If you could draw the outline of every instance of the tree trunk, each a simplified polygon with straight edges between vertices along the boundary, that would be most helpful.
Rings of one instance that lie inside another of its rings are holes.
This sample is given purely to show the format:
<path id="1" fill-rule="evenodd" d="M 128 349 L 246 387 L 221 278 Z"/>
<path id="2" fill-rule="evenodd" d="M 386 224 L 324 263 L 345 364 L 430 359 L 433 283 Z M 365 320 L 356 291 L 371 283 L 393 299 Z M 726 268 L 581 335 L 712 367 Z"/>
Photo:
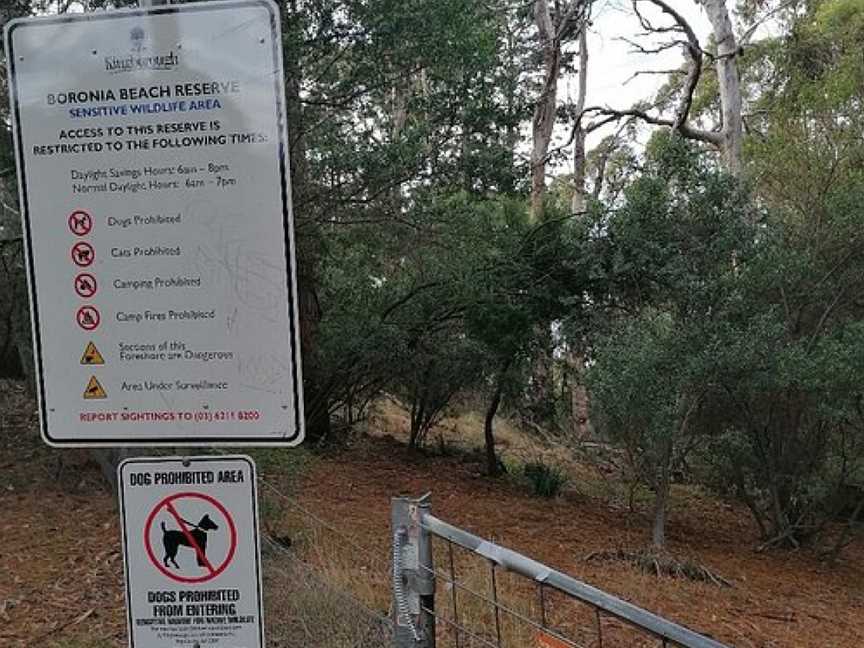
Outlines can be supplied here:
<path id="1" fill-rule="evenodd" d="M 302 236 L 297 238 L 298 304 L 304 386 L 306 438 L 313 441 L 325 438 L 330 434 L 329 399 L 329 388 L 319 366 L 316 350 L 319 326 L 323 314 L 318 300 L 319 266 L 322 250 L 320 225 L 314 215 L 302 223 Z M 283 12 L 284 34 L 284 60 L 286 76 L 286 107 L 289 131 L 292 198 L 295 205 L 313 205 L 310 196 L 312 192 L 306 156 L 306 143 L 303 107 L 301 99 L 303 34 L 298 31 L 299 22 L 295 19 L 300 12 L 296 0 L 289 3 L 289 11 Z"/>
<path id="2" fill-rule="evenodd" d="M 4 230 L 4 248 L 1 252 L 4 256 L 1 266 L 5 273 L 3 280 L 7 282 L 10 297 L 8 338 L 7 342 L 13 346 L 18 357 L 28 395 L 35 396 L 36 391 L 35 374 L 35 359 L 26 281 L 23 235 L 21 231 L 20 216 L 17 210 L 5 206 L 17 204 L 17 193 L 4 178 L 0 178 L 0 196 L 4 204 L 0 210 L 0 225 Z"/>
<path id="3" fill-rule="evenodd" d="M 410 94 L 410 86 L 407 84 L 395 87 L 391 91 L 391 139 L 394 143 L 401 139 L 402 133 L 408 118 L 408 111 L 407 107 Z M 391 208 L 393 213 L 393 217 L 398 217 L 402 209 L 402 183 L 394 183 L 390 192 Z"/>
<path id="4" fill-rule="evenodd" d="M 671 435 L 664 442 L 661 458 L 662 464 L 657 467 L 657 472 L 654 478 L 654 490 L 655 494 L 653 523 L 652 528 L 652 543 L 655 549 L 664 549 L 666 544 L 665 530 L 671 482 L 671 473 L 674 454 L 675 442 Z M 688 420 L 695 406 L 694 404 L 685 416 L 681 426 L 682 434 L 687 428 Z"/>
<path id="5" fill-rule="evenodd" d="M 487 409 L 484 422 L 484 436 L 487 474 L 493 477 L 498 476 L 500 472 L 495 448 L 494 427 L 494 418 L 499 408 L 502 396 L 504 383 L 511 361 L 507 360 L 503 365 L 496 381 L 495 391 Z"/>
<path id="6" fill-rule="evenodd" d="M 507 124 L 505 134 L 505 147 L 507 154 L 507 166 L 508 172 L 501 187 L 502 193 L 508 194 L 514 192 L 516 187 L 516 159 L 520 136 L 518 121 L 514 117 L 517 112 L 517 95 L 518 81 L 511 77 L 518 75 L 521 67 L 517 64 L 516 57 L 514 53 L 517 47 L 517 40 L 513 32 L 508 25 L 507 30 L 507 45 L 506 49 L 507 57 L 505 68 L 507 75 L 503 90 L 505 97 Z M 505 25 L 508 18 L 504 17 Z"/>
<path id="7" fill-rule="evenodd" d="M 569 387 L 571 432 L 577 441 L 585 441 L 590 435 L 590 428 L 589 397 L 587 390 L 584 384 L 584 376 L 585 358 L 582 354 L 570 351 L 567 357 L 571 377 Z"/>
<path id="8" fill-rule="evenodd" d="M 742 149 L 743 133 L 742 100 L 737 59 L 739 51 L 728 9 L 725 0 L 697 0 L 704 8 L 712 28 L 713 35 L 717 46 L 716 69 L 718 80 L 721 107 L 722 129 L 722 142 L 721 149 L 727 170 L 736 177 L 740 177 L 742 173 Z"/>
<path id="9" fill-rule="evenodd" d="M 666 544 L 665 530 L 669 490 L 668 482 L 665 484 L 658 484 L 655 492 L 654 511 L 652 529 L 652 544 L 657 549 L 664 549 Z"/>
<path id="10" fill-rule="evenodd" d="M 36 370 L 31 323 L 31 316 L 28 299 L 24 290 L 16 291 L 17 295 L 13 309 L 12 341 L 17 350 L 27 393 L 32 397 L 36 395 Z M 16 280 L 23 289 L 26 280 L 22 273 Z"/>
<path id="11" fill-rule="evenodd" d="M 585 140 L 586 136 L 585 129 L 582 123 L 582 113 L 585 107 L 587 95 L 587 69 L 588 61 L 587 38 L 587 26 L 583 26 L 579 35 L 579 92 L 575 112 L 577 119 L 574 129 L 573 156 L 573 193 L 571 201 L 571 213 L 576 214 L 583 213 L 586 209 L 586 155 Z"/>
<path id="12" fill-rule="evenodd" d="M 776 538 L 781 538 L 787 536 L 792 540 L 791 535 L 792 530 L 790 522 L 786 513 L 787 507 L 785 504 L 785 500 L 780 491 L 780 486 L 773 479 L 769 489 L 771 500 L 770 510 L 771 512 L 772 535 Z"/>
<path id="13" fill-rule="evenodd" d="M 543 83 L 540 94 L 535 105 L 532 124 L 531 183 L 531 193 L 530 210 L 532 221 L 537 222 L 542 219 L 542 204 L 545 191 L 545 181 L 546 159 L 554 125 L 557 101 L 557 87 L 561 61 L 560 43 L 551 16 L 548 0 L 535 0 L 534 13 L 542 53 L 543 67 Z"/>
<path id="14" fill-rule="evenodd" d="M 553 350 L 554 344 L 551 332 L 551 325 L 547 320 L 535 325 L 534 335 L 539 342 L 532 359 L 531 380 L 527 395 L 528 402 L 527 409 L 530 413 L 531 420 L 538 425 L 542 425 L 554 418 L 554 401 L 555 397 L 554 380 L 554 359 Z"/>
<path id="15" fill-rule="evenodd" d="M 733 479 L 736 489 L 736 495 L 747 507 L 751 514 L 759 530 L 761 540 L 765 541 L 769 539 L 768 531 L 765 524 L 763 512 L 758 506 L 756 500 L 749 493 L 746 488 L 745 481 L 740 469 L 738 468 Z"/>
<path id="16" fill-rule="evenodd" d="M 426 385 L 424 381 L 415 391 L 414 400 L 412 404 L 411 421 L 411 428 L 409 442 L 409 449 L 416 449 L 420 446 L 422 441 L 421 436 L 427 416 L 427 394 Z"/>
<path id="17" fill-rule="evenodd" d="M 417 391 L 415 388 L 411 406 L 410 419 L 410 427 L 408 449 L 416 449 L 417 436 L 419 432 L 418 407 Z"/>
<path id="18" fill-rule="evenodd" d="M 588 60 L 587 37 L 587 26 L 583 26 L 579 34 L 579 88 L 576 106 L 577 121 L 574 127 L 573 158 L 573 193 L 571 201 L 571 213 L 576 214 L 584 213 L 587 209 L 585 128 L 582 123 L 582 115 L 587 99 L 587 72 Z M 582 354 L 571 350 L 567 356 L 571 379 L 569 387 L 571 431 L 580 442 L 588 437 L 589 404 L 587 390 L 584 385 L 584 369 L 585 359 Z"/>
<path id="19" fill-rule="evenodd" d="M 133 456 L 132 450 L 128 448 L 111 448 L 107 449 L 95 449 L 91 450 L 91 455 L 99 466 L 103 477 L 108 484 L 112 494 L 116 496 L 118 492 L 117 470 L 120 462 L 129 457 Z"/>
<path id="20" fill-rule="evenodd" d="M 331 431 L 329 411 L 329 394 L 322 377 L 315 349 L 321 317 L 322 316 L 314 286 L 317 282 L 317 268 L 307 259 L 305 263 L 298 262 L 298 266 L 301 270 L 299 277 L 299 307 L 301 348 L 303 360 L 303 388 L 304 386 L 306 438 L 312 441 L 322 440 L 328 437 Z"/>
<path id="21" fill-rule="evenodd" d="M 833 547 L 828 554 L 828 560 L 832 563 L 836 561 L 844 547 L 848 544 L 849 540 L 852 536 L 858 520 L 864 510 L 864 497 L 860 498 L 847 523 L 842 530 Z"/>

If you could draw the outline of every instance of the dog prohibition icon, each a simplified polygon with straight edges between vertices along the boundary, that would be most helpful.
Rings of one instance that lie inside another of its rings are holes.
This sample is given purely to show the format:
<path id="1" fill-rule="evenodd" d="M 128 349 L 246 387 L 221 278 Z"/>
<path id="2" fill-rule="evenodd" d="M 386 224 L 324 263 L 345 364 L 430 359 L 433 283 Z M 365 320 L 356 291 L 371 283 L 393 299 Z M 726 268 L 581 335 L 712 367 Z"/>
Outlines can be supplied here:
<path id="1" fill-rule="evenodd" d="M 237 548 L 237 529 L 230 513 L 216 498 L 203 493 L 190 491 L 173 494 L 159 501 L 148 516 L 144 530 L 144 546 L 150 561 L 156 569 L 171 580 L 184 583 L 203 583 L 218 577 L 231 563 Z"/>
<path id="2" fill-rule="evenodd" d="M 178 521 L 185 527 L 181 530 L 168 530 L 164 521 L 161 522 L 162 538 L 165 554 L 163 558 L 163 565 L 168 568 L 171 564 L 175 569 L 181 569 L 175 560 L 179 546 L 185 546 L 195 550 L 198 567 L 206 567 L 208 562 L 206 556 L 207 532 L 218 530 L 218 526 L 212 521 L 209 515 L 205 514 L 196 525 L 178 517 Z M 192 526 L 192 531 L 188 530 L 185 525 Z"/>

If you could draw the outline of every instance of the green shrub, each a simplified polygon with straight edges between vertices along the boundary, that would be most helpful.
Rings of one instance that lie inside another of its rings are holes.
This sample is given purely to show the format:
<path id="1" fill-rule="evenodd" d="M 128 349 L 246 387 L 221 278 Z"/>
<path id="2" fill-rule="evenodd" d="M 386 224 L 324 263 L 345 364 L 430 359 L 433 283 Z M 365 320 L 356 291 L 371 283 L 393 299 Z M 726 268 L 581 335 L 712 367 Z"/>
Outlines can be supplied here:
<path id="1" fill-rule="evenodd" d="M 532 490 L 535 495 L 548 498 L 552 498 L 559 495 L 568 482 L 569 478 L 565 471 L 561 468 L 557 466 L 550 466 L 540 461 L 535 461 L 524 464 L 523 473 L 525 477 L 532 486 Z"/>

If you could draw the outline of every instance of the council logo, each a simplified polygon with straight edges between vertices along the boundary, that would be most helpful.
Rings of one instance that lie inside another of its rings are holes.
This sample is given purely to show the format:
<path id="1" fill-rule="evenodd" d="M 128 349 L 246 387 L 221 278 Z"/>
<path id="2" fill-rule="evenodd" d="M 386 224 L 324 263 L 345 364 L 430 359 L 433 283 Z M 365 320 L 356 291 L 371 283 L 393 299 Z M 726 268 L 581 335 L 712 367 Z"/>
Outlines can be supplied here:
<path id="1" fill-rule="evenodd" d="M 171 70 L 179 64 L 179 55 L 172 50 L 167 53 L 151 53 L 148 44 L 148 34 L 142 26 L 134 26 L 129 33 L 130 47 L 129 52 L 121 55 L 109 55 L 104 57 L 105 70 L 113 74 L 120 73 L 128 73 L 143 70 L 150 71 Z"/>

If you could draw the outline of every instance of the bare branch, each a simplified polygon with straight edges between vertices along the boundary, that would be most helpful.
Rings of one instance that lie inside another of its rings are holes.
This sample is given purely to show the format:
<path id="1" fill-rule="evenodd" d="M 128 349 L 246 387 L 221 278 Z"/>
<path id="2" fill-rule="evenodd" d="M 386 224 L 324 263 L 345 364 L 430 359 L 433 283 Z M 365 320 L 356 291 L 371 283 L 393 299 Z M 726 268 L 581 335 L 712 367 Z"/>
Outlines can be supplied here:
<path id="1" fill-rule="evenodd" d="M 632 0 L 633 9 L 644 30 L 649 33 L 680 33 L 685 35 L 686 40 L 676 39 L 660 45 L 656 48 L 647 48 L 637 43 L 627 41 L 639 51 L 648 54 L 661 52 L 679 46 L 683 48 L 688 61 L 686 71 L 676 70 L 668 73 L 687 75 L 683 88 L 681 101 L 672 119 L 652 115 L 644 110 L 635 107 L 625 110 L 617 110 L 606 107 L 593 107 L 582 111 L 577 120 L 577 127 L 581 124 L 582 118 L 589 113 L 604 117 L 591 123 L 587 130 L 594 130 L 612 122 L 624 119 L 638 119 L 649 124 L 669 127 L 677 131 L 686 138 L 704 142 L 719 148 L 723 143 L 722 133 L 702 130 L 693 127 L 688 122 L 694 94 L 702 71 L 703 52 L 695 32 L 681 14 L 663 0 Z M 674 21 L 674 27 L 656 27 L 639 11 L 639 2 L 649 2 Z M 650 72 L 644 71 L 636 74 L 644 74 Z"/>
<path id="2" fill-rule="evenodd" d="M 626 80 L 622 84 L 627 85 L 638 77 L 645 75 L 664 75 L 668 76 L 673 75 L 681 75 L 687 73 L 683 70 L 679 69 L 670 69 L 666 70 L 641 70 L 637 71 Z"/>
<path id="3" fill-rule="evenodd" d="M 606 123 L 630 117 L 638 119 L 649 124 L 674 128 L 676 125 L 674 120 L 651 115 L 644 111 L 636 108 L 624 110 L 617 110 L 606 107 L 590 107 L 585 110 L 583 115 L 591 113 L 611 117 Z M 676 129 L 686 138 L 704 142 L 719 147 L 722 143 L 722 134 L 718 132 L 708 131 L 697 129 L 685 123 Z"/>
<path id="4" fill-rule="evenodd" d="M 640 23 L 645 35 L 649 35 L 658 32 L 657 28 L 641 13 L 638 7 L 638 0 L 632 0 L 632 7 L 635 14 Z"/>
<path id="5" fill-rule="evenodd" d="M 677 47 L 684 47 L 688 46 L 688 42 L 683 40 L 674 40 L 658 45 L 655 47 L 646 47 L 631 39 L 624 37 L 620 37 L 616 39 L 631 46 L 633 54 L 634 53 L 646 55 L 651 55 L 661 53 Z"/>
<path id="6" fill-rule="evenodd" d="M 606 125 L 613 122 L 619 121 L 624 117 L 616 115 L 611 115 L 596 121 L 593 121 L 585 127 L 586 132 L 590 133 L 601 128 Z M 632 122 L 632 118 L 625 121 L 625 124 Z"/>
<path id="7" fill-rule="evenodd" d="M 664 13 L 671 17 L 687 37 L 687 42 L 684 48 L 685 54 L 689 60 L 687 78 L 685 82 L 682 100 L 677 110 L 673 127 L 677 130 L 681 130 L 688 120 L 693 98 L 702 70 L 702 49 L 698 39 L 693 29 L 680 13 L 674 9 L 663 0 L 646 0 L 657 7 Z"/>

